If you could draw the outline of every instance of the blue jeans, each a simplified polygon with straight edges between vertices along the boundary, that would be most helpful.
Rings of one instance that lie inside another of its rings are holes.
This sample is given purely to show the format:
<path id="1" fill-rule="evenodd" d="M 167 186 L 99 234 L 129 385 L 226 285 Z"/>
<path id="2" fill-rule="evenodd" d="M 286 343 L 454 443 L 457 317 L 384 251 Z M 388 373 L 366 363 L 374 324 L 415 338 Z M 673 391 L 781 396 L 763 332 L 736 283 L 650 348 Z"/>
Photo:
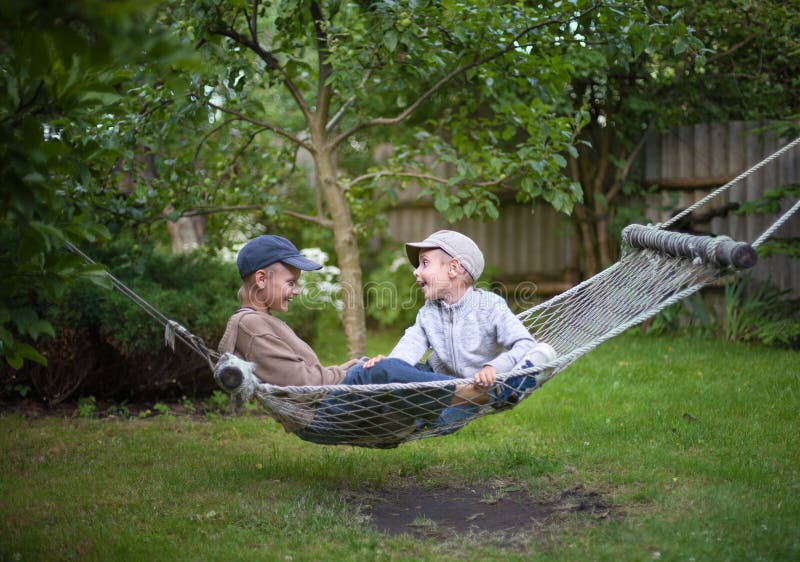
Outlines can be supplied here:
<path id="1" fill-rule="evenodd" d="M 397 446 L 407 434 L 417 427 L 418 422 L 434 422 L 443 410 L 452 400 L 456 385 L 428 388 L 423 392 L 418 389 L 360 392 L 354 389 L 346 391 L 331 390 L 316 406 L 314 418 L 310 424 L 295 433 L 303 439 L 324 444 L 346 444 L 379 447 Z M 450 376 L 419 369 L 399 359 L 388 358 L 367 369 L 360 363 L 350 368 L 340 384 L 355 385 L 406 383 L 416 383 L 453 380 Z"/>

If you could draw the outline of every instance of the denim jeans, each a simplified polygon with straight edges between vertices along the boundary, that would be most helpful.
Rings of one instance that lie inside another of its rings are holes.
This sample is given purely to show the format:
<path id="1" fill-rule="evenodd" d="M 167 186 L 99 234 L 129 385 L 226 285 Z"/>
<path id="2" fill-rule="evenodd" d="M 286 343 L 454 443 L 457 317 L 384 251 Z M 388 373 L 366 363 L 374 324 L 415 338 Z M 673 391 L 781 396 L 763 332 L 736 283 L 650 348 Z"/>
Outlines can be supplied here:
<path id="1" fill-rule="evenodd" d="M 428 388 L 422 393 L 420 389 L 396 390 L 361 393 L 356 390 L 341 391 L 335 390 L 328 392 L 317 406 L 314 418 L 310 424 L 295 433 L 303 439 L 322 444 L 344 444 L 378 446 L 395 446 L 420 423 L 434 422 L 443 410 L 452 400 L 456 385 L 447 385 L 442 387 Z M 366 368 L 360 363 L 350 368 L 340 384 L 347 385 L 391 384 L 396 383 L 416 383 L 453 380 L 449 376 L 417 368 L 399 359 L 388 358 L 380 361 L 371 368 Z"/>

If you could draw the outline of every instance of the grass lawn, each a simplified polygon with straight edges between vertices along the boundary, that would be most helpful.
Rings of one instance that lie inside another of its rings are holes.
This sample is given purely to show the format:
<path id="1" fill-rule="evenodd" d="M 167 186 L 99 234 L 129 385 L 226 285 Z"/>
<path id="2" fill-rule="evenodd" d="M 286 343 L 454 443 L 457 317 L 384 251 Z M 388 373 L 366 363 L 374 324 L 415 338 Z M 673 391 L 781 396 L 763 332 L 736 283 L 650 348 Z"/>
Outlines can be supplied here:
<path id="1" fill-rule="evenodd" d="M 456 434 L 380 451 L 312 445 L 287 434 L 272 420 L 259 415 L 194 417 L 163 415 L 147 419 L 25 418 L 17 414 L 0 415 L 0 560 L 579 560 L 743 560 L 800 560 L 800 352 L 692 338 L 654 338 L 631 333 L 614 339 L 581 359 L 514 410 L 477 420 Z M 616 510 L 613 518 L 576 513 L 521 531 L 510 548 L 497 547 L 487 535 L 441 537 L 387 536 L 374 530 L 355 498 L 396 486 L 468 486 L 500 479 L 524 488 L 531 496 L 545 497 L 576 488 L 598 494 Z M 371 341 L 371 352 L 386 351 L 388 341 Z"/>

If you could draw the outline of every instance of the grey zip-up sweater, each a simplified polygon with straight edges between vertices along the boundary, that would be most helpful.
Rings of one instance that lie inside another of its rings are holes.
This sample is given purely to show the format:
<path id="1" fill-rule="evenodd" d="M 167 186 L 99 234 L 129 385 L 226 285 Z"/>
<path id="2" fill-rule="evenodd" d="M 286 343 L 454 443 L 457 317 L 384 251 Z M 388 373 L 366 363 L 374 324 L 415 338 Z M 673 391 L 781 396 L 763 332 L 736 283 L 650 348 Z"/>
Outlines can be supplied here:
<path id="1" fill-rule="evenodd" d="M 448 305 L 440 300 L 426 302 L 419 311 L 414 325 L 408 328 L 388 357 L 400 358 L 413 365 L 420 361 L 426 352 L 431 348 L 433 353 L 427 362 L 434 371 L 462 378 L 470 378 L 486 365 L 492 365 L 499 374 L 512 370 L 536 342 L 521 322 L 512 312 L 503 298 L 493 292 L 470 288 L 456 304 Z"/>

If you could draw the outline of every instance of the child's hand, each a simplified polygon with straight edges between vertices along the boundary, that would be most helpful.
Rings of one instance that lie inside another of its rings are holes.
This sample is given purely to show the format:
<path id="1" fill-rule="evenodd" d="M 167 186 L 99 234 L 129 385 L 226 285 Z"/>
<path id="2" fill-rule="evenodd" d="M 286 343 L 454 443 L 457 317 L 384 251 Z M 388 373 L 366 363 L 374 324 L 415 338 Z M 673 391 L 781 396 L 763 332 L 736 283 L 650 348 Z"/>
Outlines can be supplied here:
<path id="1" fill-rule="evenodd" d="M 372 358 L 368 359 L 363 363 L 363 367 L 366 368 L 370 368 L 374 366 L 375 364 L 385 358 L 385 356 L 380 354 Z"/>
<path id="2" fill-rule="evenodd" d="M 487 387 L 495 383 L 496 377 L 496 369 L 492 366 L 486 364 L 483 368 L 474 375 L 474 385 L 482 387 Z"/>

